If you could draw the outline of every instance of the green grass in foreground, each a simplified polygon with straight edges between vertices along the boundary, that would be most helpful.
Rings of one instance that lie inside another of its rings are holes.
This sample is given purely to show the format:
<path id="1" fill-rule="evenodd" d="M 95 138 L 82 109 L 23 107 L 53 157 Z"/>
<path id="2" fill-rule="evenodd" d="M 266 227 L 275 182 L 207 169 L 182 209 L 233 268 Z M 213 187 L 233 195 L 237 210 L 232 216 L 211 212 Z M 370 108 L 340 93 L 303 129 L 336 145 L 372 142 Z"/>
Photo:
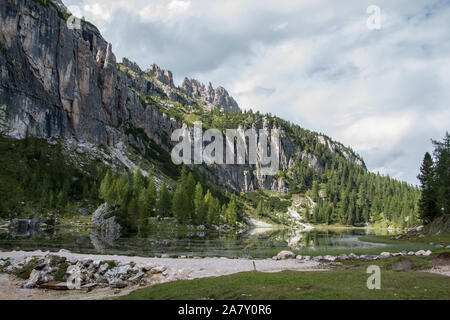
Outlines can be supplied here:
<path id="1" fill-rule="evenodd" d="M 247 272 L 227 276 L 170 282 L 136 290 L 128 295 L 118 298 L 127 300 L 184 299 L 190 300 L 207 299 L 225 300 L 232 299 L 273 299 L 277 300 L 290 299 L 328 299 L 332 300 L 355 299 L 369 300 L 374 299 L 450 299 L 450 277 L 415 271 L 391 271 L 381 268 L 381 290 L 368 290 L 366 284 L 369 274 L 365 273 L 365 268 L 358 269 L 348 270 L 306 272 L 286 271 L 275 273 Z"/>

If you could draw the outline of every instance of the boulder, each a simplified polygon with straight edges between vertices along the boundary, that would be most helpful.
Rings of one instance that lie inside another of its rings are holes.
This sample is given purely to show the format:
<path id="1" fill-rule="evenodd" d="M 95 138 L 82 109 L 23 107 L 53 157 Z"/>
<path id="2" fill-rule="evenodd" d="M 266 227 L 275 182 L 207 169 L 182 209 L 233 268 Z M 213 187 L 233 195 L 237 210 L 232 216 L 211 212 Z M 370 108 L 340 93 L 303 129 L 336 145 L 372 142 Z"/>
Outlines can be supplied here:
<path id="1" fill-rule="evenodd" d="M 424 250 L 420 250 L 416 252 L 415 255 L 417 256 L 421 256 L 425 255 L 426 252 Z"/>
<path id="2" fill-rule="evenodd" d="M 319 261 L 323 259 L 323 257 L 321 256 L 316 256 L 311 259 L 314 261 Z"/>
<path id="3" fill-rule="evenodd" d="M 139 280 L 145 276 L 145 273 L 144 272 L 140 272 L 138 273 L 129 279 L 127 279 L 131 282 L 136 282 L 141 281 Z"/>
<path id="4" fill-rule="evenodd" d="M 293 252 L 289 251 L 282 251 L 278 253 L 276 257 L 277 257 L 277 260 L 296 259 L 296 255 Z"/>
<path id="5" fill-rule="evenodd" d="M 336 257 L 334 256 L 329 255 L 325 255 L 323 258 L 323 260 L 330 261 L 332 262 L 336 260 Z"/>
<path id="6" fill-rule="evenodd" d="M 141 266 L 139 269 L 139 272 L 147 272 L 151 270 L 153 268 L 157 266 L 155 265 L 143 265 L 145 266 Z"/>
<path id="7" fill-rule="evenodd" d="M 25 289 L 30 289 L 36 287 L 41 278 L 41 272 L 35 269 L 30 273 L 30 276 L 26 283 L 22 286 Z"/>
<path id="8" fill-rule="evenodd" d="M 348 257 L 349 259 L 354 260 L 358 260 L 359 258 L 359 256 L 353 253 L 350 253 Z"/>
<path id="9" fill-rule="evenodd" d="M 153 274 L 162 273 L 168 268 L 164 266 L 158 266 L 153 268 L 149 271 Z"/>
<path id="10" fill-rule="evenodd" d="M 117 279 L 113 281 L 108 285 L 112 288 L 116 288 L 119 289 L 127 287 L 127 283 L 124 281 Z"/>
<path id="11" fill-rule="evenodd" d="M 345 254 L 341 254 L 337 256 L 337 259 L 341 260 L 345 260 L 350 259 L 348 258 L 350 257 Z"/>
<path id="12" fill-rule="evenodd" d="M 383 252 L 379 255 L 380 259 L 381 257 L 382 259 L 391 257 L 391 253 L 387 252 Z"/>
<path id="13" fill-rule="evenodd" d="M 102 236 L 107 239 L 111 239 L 114 240 L 120 237 L 122 227 L 117 223 L 116 218 L 113 214 L 114 210 L 109 204 L 105 203 L 98 207 L 98 208 L 93 214 L 91 221 L 93 226 L 97 228 L 101 231 Z"/>
<path id="14" fill-rule="evenodd" d="M 372 261 L 377 259 L 377 256 L 371 255 L 362 255 L 358 258 L 361 260 L 366 261 Z"/>
<path id="15" fill-rule="evenodd" d="M 83 216 L 88 216 L 89 214 L 89 210 L 88 210 L 84 208 L 80 208 L 78 211 L 79 214 Z"/>

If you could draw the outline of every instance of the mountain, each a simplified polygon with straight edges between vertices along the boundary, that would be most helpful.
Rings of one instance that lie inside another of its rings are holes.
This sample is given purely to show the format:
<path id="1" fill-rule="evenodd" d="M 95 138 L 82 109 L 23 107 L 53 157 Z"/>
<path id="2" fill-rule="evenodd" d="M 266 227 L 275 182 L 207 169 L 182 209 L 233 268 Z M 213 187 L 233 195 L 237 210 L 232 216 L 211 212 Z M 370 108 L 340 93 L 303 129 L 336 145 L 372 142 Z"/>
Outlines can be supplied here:
<path id="1" fill-rule="evenodd" d="M 170 152 L 175 144 L 170 138 L 173 131 L 182 128 L 191 131 L 193 122 L 201 120 L 205 128 L 246 128 L 265 129 L 268 133 L 277 128 L 281 131 L 280 170 L 276 175 L 262 175 L 258 165 L 196 165 L 192 167 L 202 179 L 231 193 L 250 192 L 257 190 L 274 191 L 283 194 L 304 192 L 312 189 L 314 181 L 322 185 L 331 184 L 333 173 L 343 172 L 343 179 L 351 181 L 349 195 L 354 188 L 356 194 L 361 187 L 363 178 L 356 177 L 367 176 L 366 180 L 375 179 L 369 174 L 361 157 L 344 145 L 324 135 L 313 132 L 269 114 L 264 115 L 250 110 L 242 111 L 237 103 L 223 87 L 213 88 L 212 84 L 205 85 L 194 79 L 185 78 L 180 87 L 174 84 L 172 72 L 153 64 L 144 71 L 135 63 L 125 57 L 121 63 L 117 63 L 111 44 L 106 41 L 95 26 L 82 20 L 80 29 L 69 29 L 66 22 L 70 15 L 62 2 L 55 0 L 5 0 L 0 3 L 0 66 L 2 73 L 0 80 L 0 104 L 4 113 L 2 121 L 5 134 L 14 139 L 23 139 L 27 136 L 50 140 L 57 138 L 67 144 L 79 146 L 83 150 L 107 150 L 103 160 L 108 166 L 114 166 L 107 158 L 113 158 L 123 166 L 135 169 L 144 158 L 152 163 L 149 167 L 157 176 L 159 171 L 172 183 L 179 175 L 178 169 L 170 162 Z M 334 208 L 338 206 L 341 196 L 333 196 L 337 191 L 328 190 L 328 194 L 324 196 Z M 401 189 L 403 184 L 387 178 L 385 185 L 392 184 Z M 364 205 L 355 210 L 356 217 L 361 217 Z M 405 214 L 409 216 L 414 204 L 408 203 L 408 210 Z M 335 186 L 345 181 L 336 178 Z M 414 192 L 413 188 L 405 187 L 407 192 Z M 349 176 L 348 170 L 356 173 Z"/>

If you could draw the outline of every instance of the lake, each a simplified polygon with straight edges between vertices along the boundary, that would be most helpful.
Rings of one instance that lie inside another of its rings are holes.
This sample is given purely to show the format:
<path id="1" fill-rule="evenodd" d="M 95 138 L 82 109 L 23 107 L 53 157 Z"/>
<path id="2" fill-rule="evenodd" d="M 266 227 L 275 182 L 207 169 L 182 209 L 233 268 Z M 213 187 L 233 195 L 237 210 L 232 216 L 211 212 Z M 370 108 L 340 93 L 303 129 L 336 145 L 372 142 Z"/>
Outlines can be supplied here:
<path id="1" fill-rule="evenodd" d="M 303 254 L 334 251 L 332 252 L 367 249 L 382 246 L 385 246 L 381 244 L 361 241 L 357 238 L 362 235 L 378 234 L 372 230 L 366 229 L 331 229 L 323 228 L 305 232 L 289 229 L 267 229 L 261 228 L 253 229 L 242 232 L 223 232 L 204 230 L 181 231 L 170 229 L 159 229 L 150 231 L 145 237 L 130 236 L 124 235 L 117 239 L 113 239 L 105 237 L 95 230 L 75 233 L 67 228 L 52 228 L 45 231 L 23 230 L 12 230 L 0 232 L 0 249 L 4 251 L 19 250 L 31 251 L 37 250 L 57 252 L 61 249 L 66 249 L 76 253 L 97 254 L 110 254 L 154 257 L 164 254 L 173 257 L 181 256 L 196 257 L 235 257 L 255 258 L 270 257 L 282 250 L 295 250 Z"/>

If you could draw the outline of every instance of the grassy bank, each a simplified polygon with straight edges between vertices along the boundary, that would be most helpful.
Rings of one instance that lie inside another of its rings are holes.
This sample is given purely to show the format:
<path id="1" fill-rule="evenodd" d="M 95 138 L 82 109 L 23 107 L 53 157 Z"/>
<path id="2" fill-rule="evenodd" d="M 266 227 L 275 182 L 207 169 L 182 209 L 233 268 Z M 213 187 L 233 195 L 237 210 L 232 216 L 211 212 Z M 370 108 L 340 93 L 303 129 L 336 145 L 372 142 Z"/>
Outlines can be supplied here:
<path id="1" fill-rule="evenodd" d="M 137 290 L 119 299 L 147 300 L 160 299 L 186 299 L 190 300 L 205 299 L 216 299 L 220 300 L 235 299 L 332 299 L 417 299 L 450 299 L 450 277 L 415 271 L 394 271 L 381 269 L 381 290 L 368 290 L 366 284 L 368 276 L 364 267 L 350 270 L 340 270 L 324 272 L 304 272 L 286 271 L 275 273 L 248 272 L 214 278 L 209 278 L 179 281 L 157 285 Z"/>

